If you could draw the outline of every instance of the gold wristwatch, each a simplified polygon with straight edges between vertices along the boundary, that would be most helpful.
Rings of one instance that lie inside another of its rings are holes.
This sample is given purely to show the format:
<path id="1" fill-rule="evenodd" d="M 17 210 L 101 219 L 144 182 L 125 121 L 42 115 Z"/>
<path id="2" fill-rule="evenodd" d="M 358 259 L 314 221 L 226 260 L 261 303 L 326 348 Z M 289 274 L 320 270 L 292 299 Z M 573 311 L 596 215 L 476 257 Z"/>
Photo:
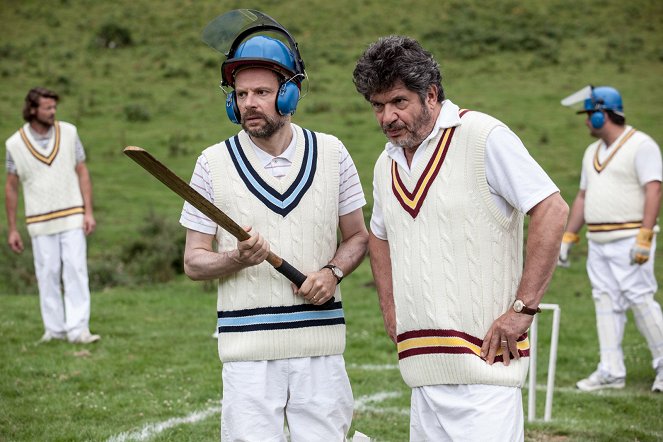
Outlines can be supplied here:
<path id="1" fill-rule="evenodd" d="M 537 307 L 536 309 L 530 308 L 526 306 L 522 300 L 518 299 L 516 299 L 513 304 L 513 310 L 518 313 L 521 313 L 531 315 L 535 315 L 535 314 L 540 312 L 542 310 L 541 309 Z"/>

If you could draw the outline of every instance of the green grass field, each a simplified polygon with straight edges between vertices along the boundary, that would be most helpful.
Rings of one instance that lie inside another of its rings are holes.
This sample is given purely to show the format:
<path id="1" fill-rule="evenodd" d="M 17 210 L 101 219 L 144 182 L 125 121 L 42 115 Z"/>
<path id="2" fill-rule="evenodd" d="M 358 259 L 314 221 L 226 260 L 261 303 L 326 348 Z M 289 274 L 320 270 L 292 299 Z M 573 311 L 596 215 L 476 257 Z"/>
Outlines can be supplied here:
<path id="1" fill-rule="evenodd" d="M 186 180 L 200 151 L 238 131 L 226 118 L 219 82 L 219 55 L 200 41 L 200 31 L 215 15 L 248 5 L 238 1 L 184 1 L 0 0 L 0 22 L 4 26 L 0 47 L 0 134 L 7 139 L 22 123 L 20 112 L 27 89 L 41 84 L 61 93 L 58 118 L 76 124 L 86 149 L 94 187 L 98 230 L 89 240 L 90 273 L 93 289 L 91 328 L 104 337 L 98 345 L 35 344 L 43 332 L 29 248 L 21 257 L 0 250 L 0 441 L 214 441 L 219 435 L 220 364 L 211 335 L 215 322 L 215 295 L 209 284 L 193 283 L 181 275 L 181 246 L 185 232 L 177 225 L 182 202 L 120 153 L 126 144 L 148 149 Z M 338 136 L 349 149 L 357 165 L 369 203 L 363 214 L 370 218 L 372 167 L 385 142 L 367 103 L 355 91 L 351 80 L 355 59 L 368 44 L 384 34 L 407 34 L 420 40 L 440 61 L 446 95 L 462 107 L 485 111 L 504 121 L 522 138 L 534 158 L 546 169 L 570 204 L 577 189 L 581 156 L 590 139 L 581 118 L 559 104 L 561 98 L 589 83 L 615 85 L 623 94 L 628 122 L 663 143 L 663 26 L 663 3 L 657 0 L 520 2 L 352 0 L 293 2 L 258 0 L 249 5 L 278 19 L 299 41 L 310 79 L 310 89 L 293 120 L 303 126 Z M 594 316 L 584 264 L 585 240 L 572 251 L 573 268 L 557 270 L 544 301 L 562 306 L 553 421 L 526 423 L 527 441 L 654 441 L 663 439 L 663 396 L 649 392 L 654 377 L 649 350 L 630 318 L 624 343 L 628 376 L 625 390 L 583 395 L 573 388 L 576 381 L 592 372 L 599 358 Z M 353 428 L 381 441 L 405 441 L 408 437 L 409 392 L 396 369 L 396 352 L 384 333 L 368 262 L 342 283 L 348 331 L 345 357 L 356 400 Z M 538 416 L 542 416 L 551 314 L 543 313 L 539 330 Z M 663 257 L 658 244 L 656 273 L 663 277 Z M 6 223 L 1 222 L 0 233 L 6 237 Z"/>

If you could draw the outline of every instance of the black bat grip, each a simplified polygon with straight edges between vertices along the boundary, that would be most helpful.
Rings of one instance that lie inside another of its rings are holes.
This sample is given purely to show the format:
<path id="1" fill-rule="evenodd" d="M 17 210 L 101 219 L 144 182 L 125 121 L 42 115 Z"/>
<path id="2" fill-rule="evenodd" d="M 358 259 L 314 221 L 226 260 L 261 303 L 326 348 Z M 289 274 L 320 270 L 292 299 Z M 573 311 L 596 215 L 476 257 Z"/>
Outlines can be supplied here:
<path id="1" fill-rule="evenodd" d="M 299 289 L 306 279 L 306 276 L 290 264 L 283 258 L 281 265 L 274 268 L 292 282 L 293 282 Z M 320 306 L 325 307 L 331 306 L 335 302 L 333 297 Z"/>

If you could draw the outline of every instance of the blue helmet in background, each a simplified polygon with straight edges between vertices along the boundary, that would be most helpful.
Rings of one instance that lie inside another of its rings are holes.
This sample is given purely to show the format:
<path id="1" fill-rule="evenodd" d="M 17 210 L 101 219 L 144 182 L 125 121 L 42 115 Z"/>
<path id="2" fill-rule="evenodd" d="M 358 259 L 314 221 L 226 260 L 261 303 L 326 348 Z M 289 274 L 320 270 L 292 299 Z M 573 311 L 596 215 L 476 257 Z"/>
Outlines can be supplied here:
<path id="1" fill-rule="evenodd" d="M 244 67 L 262 67 L 276 72 L 287 80 L 291 79 L 299 86 L 302 80 L 299 76 L 298 68 L 295 57 L 292 52 L 284 43 L 277 39 L 262 35 L 258 35 L 248 39 L 240 44 L 237 48 L 222 65 L 222 81 L 226 84 L 234 88 L 234 79 L 236 72 Z"/>
<path id="2" fill-rule="evenodd" d="M 591 96 L 584 101 L 584 110 L 578 113 L 608 110 L 622 116 L 624 115 L 623 108 L 622 98 L 618 90 L 608 86 L 592 87 Z"/>

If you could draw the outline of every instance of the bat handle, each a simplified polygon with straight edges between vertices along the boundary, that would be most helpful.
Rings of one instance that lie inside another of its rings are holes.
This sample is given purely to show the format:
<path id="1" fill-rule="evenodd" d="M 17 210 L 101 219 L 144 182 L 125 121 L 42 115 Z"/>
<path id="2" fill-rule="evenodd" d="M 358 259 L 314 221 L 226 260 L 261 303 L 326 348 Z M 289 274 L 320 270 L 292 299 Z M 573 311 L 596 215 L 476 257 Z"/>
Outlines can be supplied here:
<path id="1" fill-rule="evenodd" d="M 275 266 L 274 268 L 292 282 L 299 288 L 303 284 L 306 279 L 306 276 L 286 261 L 283 258 L 281 264 L 277 267 Z M 320 306 L 323 307 L 329 307 L 335 302 L 333 297 Z"/>

